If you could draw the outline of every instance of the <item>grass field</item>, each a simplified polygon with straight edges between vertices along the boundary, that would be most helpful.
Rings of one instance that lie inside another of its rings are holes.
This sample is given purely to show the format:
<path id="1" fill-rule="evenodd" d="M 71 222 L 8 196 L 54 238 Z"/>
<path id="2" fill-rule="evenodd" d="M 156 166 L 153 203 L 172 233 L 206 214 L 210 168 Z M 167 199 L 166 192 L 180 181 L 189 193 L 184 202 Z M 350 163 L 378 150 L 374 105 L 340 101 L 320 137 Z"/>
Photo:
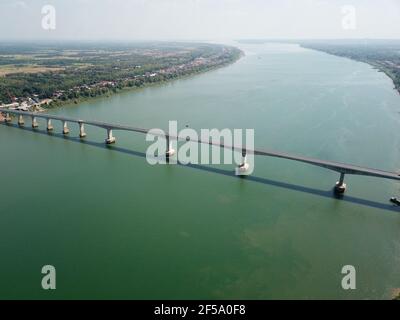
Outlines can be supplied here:
<path id="1" fill-rule="evenodd" d="M 64 70 L 64 68 L 58 67 L 52 67 L 33 65 L 3 65 L 1 66 L 0 67 L 0 77 L 4 77 L 4 76 L 9 74 L 24 73 L 37 73 L 53 71 L 57 71 Z"/>

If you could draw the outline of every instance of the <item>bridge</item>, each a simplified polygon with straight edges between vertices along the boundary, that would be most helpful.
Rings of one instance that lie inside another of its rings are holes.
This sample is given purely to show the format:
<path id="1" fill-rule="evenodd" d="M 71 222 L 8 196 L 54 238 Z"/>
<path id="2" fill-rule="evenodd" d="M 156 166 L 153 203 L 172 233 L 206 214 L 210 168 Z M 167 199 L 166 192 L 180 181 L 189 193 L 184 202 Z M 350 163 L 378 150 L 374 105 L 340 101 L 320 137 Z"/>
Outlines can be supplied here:
<path id="1" fill-rule="evenodd" d="M 334 191 L 338 194 L 343 194 L 346 190 L 346 184 L 344 183 L 345 175 L 359 175 L 400 181 L 400 176 L 398 173 L 385 171 L 353 165 L 330 161 L 322 160 L 279 152 L 256 149 L 250 149 L 232 146 L 221 143 L 217 143 L 210 141 L 204 141 L 200 140 L 191 140 L 191 142 L 196 142 L 200 144 L 206 144 L 235 151 L 242 152 L 243 162 L 239 169 L 241 171 L 245 171 L 247 167 L 246 158 L 247 154 L 252 154 L 256 156 L 260 156 L 278 158 L 300 162 L 334 171 L 340 174 L 339 180 L 334 187 Z M 18 126 L 25 126 L 24 117 L 30 118 L 32 127 L 37 129 L 38 125 L 37 119 L 39 118 L 47 120 L 47 131 L 50 132 L 54 129 L 52 125 L 52 121 L 61 121 L 64 135 L 69 135 L 68 123 L 76 123 L 79 127 L 79 136 L 82 138 L 86 137 L 84 126 L 87 125 L 102 128 L 106 130 L 106 136 L 105 143 L 110 144 L 115 143 L 116 139 L 113 135 L 113 130 L 127 131 L 145 134 L 149 133 L 150 129 L 140 128 L 135 127 L 96 121 L 83 120 L 54 115 L 5 109 L 0 111 L 1 113 L 5 114 L 5 122 L 9 123 L 13 121 L 10 115 L 14 115 L 18 117 Z M 162 137 L 166 139 L 166 158 L 171 157 L 175 152 L 171 146 L 171 140 L 184 140 L 182 137 L 165 134 L 156 134 L 152 132 L 153 135 Z"/>

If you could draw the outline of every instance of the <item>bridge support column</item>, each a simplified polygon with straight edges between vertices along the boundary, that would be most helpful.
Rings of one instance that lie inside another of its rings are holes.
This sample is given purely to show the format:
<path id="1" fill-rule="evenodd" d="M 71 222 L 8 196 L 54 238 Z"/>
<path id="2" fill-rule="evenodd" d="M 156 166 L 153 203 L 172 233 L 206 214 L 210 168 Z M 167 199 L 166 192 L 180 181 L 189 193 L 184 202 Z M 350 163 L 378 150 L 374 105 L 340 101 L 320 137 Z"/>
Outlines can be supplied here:
<path id="1" fill-rule="evenodd" d="M 51 119 L 47 119 L 47 131 L 49 132 L 53 130 L 54 129 L 51 122 Z"/>
<path id="2" fill-rule="evenodd" d="M 175 153 L 176 151 L 172 148 L 172 144 L 170 140 L 170 137 L 168 136 L 166 136 L 166 158 L 168 158 L 172 157 Z"/>
<path id="3" fill-rule="evenodd" d="M 242 150 L 242 162 L 236 169 L 236 175 L 245 175 L 249 168 L 250 167 L 247 161 L 247 152 L 246 150 Z"/>
<path id="4" fill-rule="evenodd" d="M 38 127 L 38 123 L 37 122 L 36 117 L 32 116 L 32 128 L 37 128 Z"/>
<path id="5" fill-rule="evenodd" d="M 82 138 L 86 137 L 86 134 L 84 130 L 84 125 L 81 121 L 79 124 L 80 131 L 80 135 L 79 133 L 80 138 Z"/>
<path id="6" fill-rule="evenodd" d="M 19 126 L 23 126 L 24 124 L 24 119 L 22 115 L 19 115 L 18 120 L 18 124 Z"/>
<path id="7" fill-rule="evenodd" d="M 338 194 L 344 194 L 346 190 L 347 186 L 344 182 L 345 174 L 341 172 L 340 179 L 336 184 L 334 188 L 335 193 Z"/>
<path id="8" fill-rule="evenodd" d="M 113 136 L 112 131 L 111 129 L 107 129 L 107 139 L 105 141 L 106 144 L 112 144 L 116 142 L 116 138 L 114 137 Z"/>
<path id="9" fill-rule="evenodd" d="M 12 120 L 9 113 L 6 113 L 5 121 L 6 123 L 10 123 Z"/>
<path id="10" fill-rule="evenodd" d="M 65 135 L 69 134 L 70 131 L 67 125 L 67 122 L 65 121 L 63 121 L 63 134 Z"/>

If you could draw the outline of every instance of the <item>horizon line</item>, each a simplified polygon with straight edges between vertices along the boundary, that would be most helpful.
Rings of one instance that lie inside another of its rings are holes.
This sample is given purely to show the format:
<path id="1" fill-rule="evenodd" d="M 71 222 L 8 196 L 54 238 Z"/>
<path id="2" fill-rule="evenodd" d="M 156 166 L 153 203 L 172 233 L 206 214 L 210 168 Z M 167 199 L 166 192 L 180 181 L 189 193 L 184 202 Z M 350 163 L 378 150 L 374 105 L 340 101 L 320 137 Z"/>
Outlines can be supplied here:
<path id="1" fill-rule="evenodd" d="M 203 38 L 191 39 L 190 38 L 184 39 L 172 39 L 174 38 L 166 39 L 155 38 L 141 39 L 114 39 L 106 38 L 102 39 L 84 38 L 79 39 L 73 38 L 54 38 L 46 39 L 42 38 L 22 39 L 4 38 L 0 38 L 0 41 L 5 42 L 66 42 L 135 42 L 209 42 L 232 41 L 238 42 L 239 41 L 400 41 L 400 38 L 372 38 L 367 37 L 359 38 L 361 37 L 347 38 L 264 38 L 257 37 L 253 38 L 221 38 L 207 39 Z"/>

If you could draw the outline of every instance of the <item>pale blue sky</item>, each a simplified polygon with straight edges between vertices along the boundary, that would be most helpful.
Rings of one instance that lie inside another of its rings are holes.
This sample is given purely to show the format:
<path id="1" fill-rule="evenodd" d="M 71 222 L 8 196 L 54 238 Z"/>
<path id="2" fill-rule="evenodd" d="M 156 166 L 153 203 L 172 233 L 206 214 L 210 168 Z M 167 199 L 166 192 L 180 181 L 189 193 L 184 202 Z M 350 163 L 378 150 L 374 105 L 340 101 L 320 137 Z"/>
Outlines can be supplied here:
<path id="1" fill-rule="evenodd" d="M 0 38 L 17 40 L 44 39 L 141 40 L 223 40 L 245 38 L 400 38 L 400 0 L 228 0 L 0 0 Z M 56 31 L 44 31 L 41 26 L 41 7 L 46 4 L 55 5 L 57 17 Z M 356 29 L 344 29 L 342 25 L 342 6 L 354 6 L 356 10 L 357 24 Z"/>

